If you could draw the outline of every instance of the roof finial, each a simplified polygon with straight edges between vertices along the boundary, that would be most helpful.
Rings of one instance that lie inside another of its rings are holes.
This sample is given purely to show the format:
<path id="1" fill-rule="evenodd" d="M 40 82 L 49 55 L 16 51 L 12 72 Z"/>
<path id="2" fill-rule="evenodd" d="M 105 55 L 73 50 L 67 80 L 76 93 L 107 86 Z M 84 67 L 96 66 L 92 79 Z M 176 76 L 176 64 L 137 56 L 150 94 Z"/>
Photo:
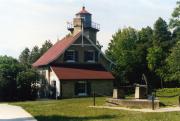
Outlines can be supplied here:
<path id="1" fill-rule="evenodd" d="M 85 6 L 83 4 L 82 10 L 85 10 Z"/>

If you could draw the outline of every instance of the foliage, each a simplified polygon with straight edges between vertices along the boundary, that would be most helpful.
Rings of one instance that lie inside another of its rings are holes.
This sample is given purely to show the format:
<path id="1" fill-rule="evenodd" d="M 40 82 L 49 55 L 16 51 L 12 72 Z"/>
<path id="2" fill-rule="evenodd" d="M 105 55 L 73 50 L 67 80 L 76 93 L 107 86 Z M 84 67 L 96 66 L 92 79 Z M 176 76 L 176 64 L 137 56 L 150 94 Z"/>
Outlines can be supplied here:
<path id="1" fill-rule="evenodd" d="M 167 57 L 169 53 L 169 49 L 171 48 L 172 44 L 172 40 L 170 31 L 168 30 L 168 26 L 166 22 L 161 18 L 158 18 L 154 25 L 153 36 L 153 45 L 152 47 L 148 49 L 147 57 L 146 57 L 148 65 L 149 70 L 153 73 L 154 73 L 154 79 L 157 85 L 160 84 L 161 84 L 161 87 L 163 87 L 163 84 L 164 78 L 166 74 L 165 60 Z"/>
<path id="2" fill-rule="evenodd" d="M 53 44 L 52 44 L 50 40 L 46 40 L 44 44 L 42 46 L 40 50 L 40 55 L 43 55 L 48 49 L 52 47 Z"/>
<path id="3" fill-rule="evenodd" d="M 169 24 L 171 28 L 175 28 L 180 26 L 180 1 L 177 1 L 177 5 L 172 14 L 172 18 L 170 19 L 170 23 Z"/>
<path id="4" fill-rule="evenodd" d="M 175 80 L 179 82 L 180 84 L 180 41 L 178 41 L 176 45 L 172 48 L 171 53 L 167 59 L 166 62 L 167 60 L 168 72 L 169 72 L 167 76 L 167 81 L 170 80 Z"/>
<path id="5" fill-rule="evenodd" d="M 0 100 L 9 101 L 14 101 L 19 99 L 22 98 L 18 96 L 22 96 L 17 94 L 18 90 L 17 86 L 18 86 L 22 87 L 25 82 L 27 86 L 31 86 L 32 83 L 26 83 L 31 78 L 32 80 L 36 80 L 32 77 L 35 77 L 35 75 L 30 74 L 29 70 L 28 72 L 26 66 L 20 63 L 15 59 L 11 57 L 4 56 L 0 56 Z M 23 72 L 27 74 L 28 75 L 22 75 L 24 80 L 21 80 L 22 83 L 19 83 L 17 80 L 18 75 L 21 75 Z M 18 92 L 22 93 L 26 90 L 21 90 Z M 29 99 L 29 97 L 27 98 L 25 97 L 24 99 Z"/>
<path id="6" fill-rule="evenodd" d="M 154 26 L 153 39 L 153 45 L 156 46 L 160 47 L 165 50 L 168 51 L 165 49 L 168 49 L 170 42 L 171 38 L 171 34 L 169 30 L 168 31 L 168 26 L 166 22 L 167 21 L 165 21 L 161 18 L 157 18 L 159 19 L 155 22 Z"/>
<path id="7" fill-rule="evenodd" d="M 30 52 L 29 48 L 25 48 L 21 53 L 19 57 L 19 60 L 22 64 L 27 66 L 28 64 L 29 66 L 29 58 Z"/>
<path id="8" fill-rule="evenodd" d="M 27 70 L 19 73 L 17 76 L 17 84 L 18 96 L 20 100 L 29 100 L 36 99 L 37 95 L 37 85 L 36 87 L 37 83 L 36 80 L 38 80 L 38 73 L 34 70 L 30 69 L 32 70 Z"/>
<path id="9" fill-rule="evenodd" d="M 19 63 L 19 62 L 11 57 L 4 56 L 0 56 L 0 96 L 1 100 L 16 100 L 17 96 L 16 83 L 16 79 L 15 79 L 18 72 L 23 70 L 23 68 Z"/>
<path id="10" fill-rule="evenodd" d="M 147 59 L 148 61 L 148 68 L 152 71 L 156 70 L 159 66 L 162 66 L 161 62 L 163 57 L 163 52 L 162 48 L 158 47 L 152 47 L 148 49 Z"/>
<path id="11" fill-rule="evenodd" d="M 38 60 L 41 55 L 40 54 L 40 50 L 38 46 L 34 46 L 31 51 L 28 59 L 29 59 L 29 63 L 32 64 L 37 60 Z"/>
<path id="12" fill-rule="evenodd" d="M 29 68 L 31 68 L 31 65 L 36 61 L 53 45 L 50 40 L 46 40 L 40 49 L 38 46 L 34 46 L 30 52 L 29 48 L 25 48 L 21 53 L 19 57 L 20 64 L 21 63 L 25 65 Z"/>
<path id="13" fill-rule="evenodd" d="M 109 57 L 114 60 L 117 64 L 116 69 L 115 67 L 114 72 L 118 79 L 122 79 L 121 80 L 122 83 L 126 81 L 130 81 L 134 78 L 135 74 L 135 70 L 139 67 L 136 66 L 140 63 L 141 59 L 140 55 L 138 54 L 138 50 L 136 44 L 138 41 L 138 33 L 135 29 L 128 27 L 130 28 L 125 28 L 121 30 L 118 31 L 113 37 L 113 39 L 112 39 L 108 49 L 106 52 Z M 129 78 L 130 77 L 132 78 Z"/>

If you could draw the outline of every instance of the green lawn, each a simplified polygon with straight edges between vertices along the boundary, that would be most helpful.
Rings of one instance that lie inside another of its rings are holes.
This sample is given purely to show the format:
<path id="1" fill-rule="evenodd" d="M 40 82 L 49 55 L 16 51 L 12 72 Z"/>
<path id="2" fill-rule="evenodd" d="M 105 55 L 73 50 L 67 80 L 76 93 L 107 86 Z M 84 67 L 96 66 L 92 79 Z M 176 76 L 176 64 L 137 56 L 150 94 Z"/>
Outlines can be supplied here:
<path id="1" fill-rule="evenodd" d="M 12 104 L 21 106 L 34 116 L 38 121 L 180 121 L 180 112 L 162 113 L 143 113 L 139 112 L 123 111 L 107 109 L 99 109 L 89 108 L 87 107 L 93 104 L 93 102 L 92 98 L 76 98 L 74 99 L 54 100 L 46 101 L 42 101 L 20 102 L 14 103 Z M 101 97 L 97 98 L 97 105 L 102 105 L 106 102 L 104 102 L 105 98 Z M 172 103 L 175 100 L 171 100 Z"/>
<path id="2" fill-rule="evenodd" d="M 161 89 L 157 90 L 157 91 L 156 95 L 161 97 L 159 97 L 159 98 L 163 105 L 166 106 L 175 106 L 179 105 L 179 101 L 177 100 L 179 100 L 180 92 L 180 88 L 163 88 L 165 89 Z"/>

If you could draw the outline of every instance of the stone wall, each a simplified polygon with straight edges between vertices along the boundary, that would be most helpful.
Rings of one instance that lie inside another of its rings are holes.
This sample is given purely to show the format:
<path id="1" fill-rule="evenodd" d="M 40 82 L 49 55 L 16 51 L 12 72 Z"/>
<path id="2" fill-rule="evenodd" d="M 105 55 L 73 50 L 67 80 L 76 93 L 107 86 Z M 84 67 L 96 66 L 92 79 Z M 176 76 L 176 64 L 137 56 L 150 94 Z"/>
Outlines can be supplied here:
<path id="1" fill-rule="evenodd" d="M 92 81 L 91 86 L 91 92 L 93 95 L 93 90 L 95 90 L 95 93 L 102 95 L 112 96 L 113 88 L 113 81 L 109 80 L 104 81 L 102 80 L 98 80 L 96 81 Z"/>
<path id="2" fill-rule="evenodd" d="M 152 102 L 151 100 L 143 99 L 116 99 L 110 98 L 106 100 L 107 104 L 111 106 L 111 105 L 115 106 L 119 107 L 117 106 L 122 107 L 137 108 L 143 108 L 152 109 Z M 158 109 L 159 107 L 159 100 L 155 100 L 154 103 L 154 109 Z"/>
<path id="3" fill-rule="evenodd" d="M 89 96 L 92 96 L 94 89 L 95 91 L 95 92 L 101 95 L 112 96 L 113 86 L 113 81 L 109 80 L 90 80 L 92 81 L 87 81 L 91 83 L 91 95 Z M 61 81 L 62 87 L 61 86 L 62 90 L 62 98 L 68 98 L 77 97 L 79 96 L 75 95 L 75 83 L 78 81 L 65 80 L 67 81 Z"/>

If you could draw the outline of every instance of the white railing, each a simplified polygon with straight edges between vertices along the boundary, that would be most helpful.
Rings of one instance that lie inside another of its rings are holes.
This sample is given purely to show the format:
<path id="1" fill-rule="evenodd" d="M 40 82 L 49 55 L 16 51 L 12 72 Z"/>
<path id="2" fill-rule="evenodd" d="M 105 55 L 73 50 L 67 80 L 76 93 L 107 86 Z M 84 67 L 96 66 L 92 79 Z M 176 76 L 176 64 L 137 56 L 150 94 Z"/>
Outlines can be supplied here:
<path id="1" fill-rule="evenodd" d="M 84 26 L 86 27 L 90 27 L 95 29 L 100 30 L 100 24 L 93 22 L 92 21 L 91 26 Z M 74 28 L 74 26 L 72 22 L 67 22 L 67 29 L 69 30 Z"/>
<path id="2" fill-rule="evenodd" d="M 93 22 L 91 23 L 91 27 L 95 29 L 100 30 L 100 24 Z"/>

